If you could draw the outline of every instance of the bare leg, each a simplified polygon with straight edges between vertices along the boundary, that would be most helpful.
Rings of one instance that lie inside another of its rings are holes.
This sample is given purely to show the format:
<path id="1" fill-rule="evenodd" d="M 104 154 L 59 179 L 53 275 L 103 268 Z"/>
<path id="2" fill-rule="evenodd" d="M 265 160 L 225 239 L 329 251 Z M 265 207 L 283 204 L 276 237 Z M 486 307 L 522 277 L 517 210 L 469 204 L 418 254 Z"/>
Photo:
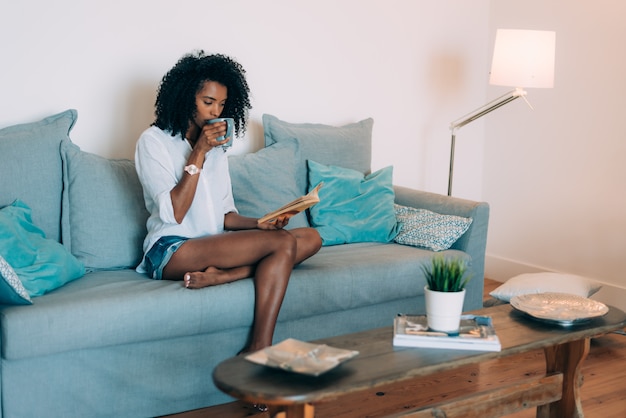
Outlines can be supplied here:
<path id="1" fill-rule="evenodd" d="M 292 250 L 285 254 L 280 254 L 280 257 L 267 257 L 260 261 L 257 266 L 254 279 L 255 283 L 255 312 L 251 344 L 245 351 L 254 351 L 272 345 L 273 334 L 278 315 L 282 304 L 295 259 L 295 239 Z"/>
<path id="2" fill-rule="evenodd" d="M 256 350 L 271 345 L 276 322 L 293 267 L 296 263 L 297 247 L 298 238 L 293 234 L 283 230 L 271 231 L 248 230 L 232 232 L 209 237 L 187 240 L 173 256 L 163 272 L 163 277 L 167 279 L 179 279 L 188 274 L 190 279 L 217 284 L 225 283 L 245 277 L 254 271 L 255 297 L 254 321 L 251 342 L 246 351 Z M 312 255 L 304 252 L 298 255 L 302 258 Z M 302 232 L 301 238 L 313 234 Z"/>
<path id="3" fill-rule="evenodd" d="M 172 271 L 175 269 L 170 267 L 171 261 L 163 272 L 163 277 L 169 280 L 179 280 L 183 279 L 185 287 L 194 289 L 231 282 L 245 278 L 252 277 L 255 269 L 254 265 L 229 268 L 220 268 L 213 266 L 209 266 L 203 270 L 195 271 L 187 271 L 182 277 L 178 277 L 179 271 Z M 298 264 L 317 253 L 321 247 L 321 239 L 318 232 L 312 228 L 297 228 L 288 231 L 296 238 L 297 246 L 295 264 Z"/>

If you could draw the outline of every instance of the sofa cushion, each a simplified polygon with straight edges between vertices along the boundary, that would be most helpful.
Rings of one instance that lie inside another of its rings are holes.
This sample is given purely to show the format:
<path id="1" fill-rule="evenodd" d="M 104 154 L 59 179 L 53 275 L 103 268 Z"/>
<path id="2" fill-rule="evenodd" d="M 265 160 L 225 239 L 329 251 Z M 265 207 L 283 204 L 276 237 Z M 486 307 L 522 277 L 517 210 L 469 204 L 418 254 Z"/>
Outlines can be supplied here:
<path id="1" fill-rule="evenodd" d="M 241 215 L 258 218 L 299 197 L 295 179 L 296 167 L 296 162 L 300 160 L 299 141 L 292 138 L 262 149 L 254 153 L 233 156 L 229 156 L 229 168 L 235 205 Z M 305 213 L 303 212 L 292 217 L 289 222 L 287 229 L 310 226 Z"/>
<path id="2" fill-rule="evenodd" d="M 89 270 L 106 269 L 135 268 L 140 262 L 143 255 L 142 245 L 147 232 L 146 225 L 148 214 L 144 204 L 142 187 L 138 179 L 133 161 L 125 159 L 107 159 L 94 154 L 81 151 L 77 145 L 67 141 L 62 144 L 61 152 L 64 163 L 64 180 L 66 187 L 63 194 L 63 213 L 62 226 L 63 242 L 78 259 L 82 261 Z"/>
<path id="3" fill-rule="evenodd" d="M 84 267 L 76 258 L 69 253 L 63 245 L 54 240 L 46 238 L 44 232 L 32 223 L 31 210 L 24 202 L 16 200 L 13 204 L 0 209 L 0 253 L 6 261 L 13 269 L 31 297 L 40 296 L 83 276 L 85 272 Z"/>
<path id="4" fill-rule="evenodd" d="M 251 279 L 199 289 L 187 289 L 179 282 L 150 280 L 133 270 L 96 271 L 53 292 L 38 298 L 32 306 L 2 306 L 2 355 L 5 360 L 28 358 L 67 351 L 150 341 L 155 341 L 208 333 L 246 329 L 252 325 L 254 302 L 254 287 Z M 421 306 L 418 298 L 423 297 L 424 280 L 421 266 L 430 262 L 432 251 L 390 243 L 356 243 L 322 248 L 319 253 L 294 268 L 278 321 L 297 321 L 316 315 L 332 314 L 336 312 L 382 304 L 404 298 L 415 298 L 415 306 Z M 467 260 L 468 254 L 455 250 L 447 250 Z M 33 344 L 33 335 L 47 344 Z M 326 327 L 326 323 L 318 323 L 321 329 Z"/>
<path id="5" fill-rule="evenodd" d="M 265 146 L 270 146 L 277 143 L 295 138 L 299 139 L 301 156 L 300 161 L 297 165 L 296 180 L 300 196 L 305 194 L 307 187 L 307 171 L 306 160 L 312 160 L 322 164 L 339 166 L 356 170 L 367 175 L 371 169 L 371 142 L 373 119 L 369 118 L 358 122 L 337 127 L 328 125 L 311 123 L 291 123 L 283 121 L 272 115 L 264 114 L 262 117 L 264 130 Z"/>
<path id="6" fill-rule="evenodd" d="M 84 278 L 73 282 L 54 292 L 36 299 L 35 304 L 28 306 L 2 306 L 2 359 L 26 358 L 68 351 L 151 341 L 167 340 L 199 334 L 251 326 L 254 304 L 254 286 L 251 280 L 242 280 L 227 284 L 199 289 L 187 289 L 179 281 L 151 280 L 133 270 L 101 270 L 87 273 Z M 33 344 L 33 335 L 40 340 L 46 344 Z"/>
<path id="7" fill-rule="evenodd" d="M 418 209 L 406 206 L 398 205 L 394 205 L 396 218 L 401 227 L 400 231 L 394 240 L 397 244 L 410 245 L 422 247 L 436 251 L 441 251 L 449 248 L 465 233 L 472 223 L 472 219 L 460 216 L 439 214 L 425 209 Z"/>
<path id="8" fill-rule="evenodd" d="M 394 212 L 394 193 L 392 183 L 393 168 L 390 166 L 365 176 L 361 172 L 347 168 L 324 165 L 309 159 L 309 189 L 313 188 L 322 181 L 324 185 L 319 192 L 320 202 L 310 209 L 310 224 L 317 229 L 325 246 L 358 242 L 390 242 L 396 235 L 398 230 L 396 218 Z"/>
<path id="9" fill-rule="evenodd" d="M 68 135 L 77 120 L 76 110 L 68 110 L 36 122 L 11 126 L 0 130 L 0 154 L 3 162 L 0 166 L 0 206 L 10 205 L 17 198 L 26 203 L 32 210 L 33 221 L 42 229 L 47 237 L 57 241 L 61 239 L 60 221 L 61 217 L 62 165 L 59 149 L 60 143 L 69 139 Z"/>
<path id="10" fill-rule="evenodd" d="M 415 311 L 424 302 L 418 300 L 424 296 L 425 279 L 422 266 L 429 264 L 433 253 L 428 250 L 391 243 L 364 242 L 332 246 L 322 247 L 319 252 L 296 268 L 290 281 L 279 317 L 279 321 L 296 320 L 304 317 L 381 304 L 398 299 L 415 298 Z M 459 257 L 469 262 L 469 257 L 466 253 L 455 250 L 447 250 L 446 255 Z M 388 318 L 389 324 L 393 323 L 393 318 Z"/>

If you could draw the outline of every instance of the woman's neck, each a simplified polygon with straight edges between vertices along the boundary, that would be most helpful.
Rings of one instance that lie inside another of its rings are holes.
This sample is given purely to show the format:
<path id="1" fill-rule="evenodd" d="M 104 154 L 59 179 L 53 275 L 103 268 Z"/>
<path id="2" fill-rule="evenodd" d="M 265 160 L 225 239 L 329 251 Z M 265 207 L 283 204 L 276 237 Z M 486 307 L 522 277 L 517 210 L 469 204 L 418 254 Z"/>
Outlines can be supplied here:
<path id="1" fill-rule="evenodd" d="M 195 124 L 190 124 L 190 126 L 185 134 L 185 139 L 189 141 L 189 142 L 192 146 L 192 148 L 195 144 L 199 135 L 200 130 L 199 129 Z"/>

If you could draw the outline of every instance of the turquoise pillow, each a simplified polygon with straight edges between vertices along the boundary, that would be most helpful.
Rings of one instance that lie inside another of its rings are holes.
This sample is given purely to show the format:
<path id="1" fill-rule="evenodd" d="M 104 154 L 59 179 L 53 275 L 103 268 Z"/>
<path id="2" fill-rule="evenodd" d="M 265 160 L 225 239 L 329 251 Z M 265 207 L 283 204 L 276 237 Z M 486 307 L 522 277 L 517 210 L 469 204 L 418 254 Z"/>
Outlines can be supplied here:
<path id="1" fill-rule="evenodd" d="M 229 168 L 235 204 L 240 215 L 258 218 L 301 196 L 295 182 L 296 163 L 300 160 L 300 150 L 298 140 L 291 138 L 250 154 L 229 156 Z M 292 217 L 286 229 L 309 226 L 306 213 L 303 212 Z"/>
<path id="2" fill-rule="evenodd" d="M 317 229 L 325 246 L 348 243 L 361 242 L 391 242 L 399 231 L 394 211 L 394 193 L 392 183 L 393 168 L 389 166 L 366 176 L 357 171 L 346 168 L 325 165 L 309 160 L 308 164 L 309 176 L 309 189 L 313 188 L 320 182 L 325 182 L 319 193 L 320 202 L 310 209 L 311 225 Z"/>
<path id="3" fill-rule="evenodd" d="M 42 230 L 32 223 L 31 210 L 24 202 L 17 200 L 12 204 L 0 209 L 0 254 L 14 270 L 30 297 L 40 296 L 84 275 L 85 271 L 83 264 L 73 256 L 59 243 L 46 237 Z"/>
<path id="4" fill-rule="evenodd" d="M 266 147 L 295 138 L 299 140 L 301 157 L 296 166 L 296 183 L 300 195 L 307 193 L 307 161 L 312 160 L 325 165 L 331 165 L 353 169 L 363 174 L 368 174 L 371 170 L 371 142 L 373 119 L 369 118 L 358 122 L 340 126 L 333 126 L 315 123 L 291 123 L 283 121 L 272 115 L 264 114 L 262 117 Z"/>

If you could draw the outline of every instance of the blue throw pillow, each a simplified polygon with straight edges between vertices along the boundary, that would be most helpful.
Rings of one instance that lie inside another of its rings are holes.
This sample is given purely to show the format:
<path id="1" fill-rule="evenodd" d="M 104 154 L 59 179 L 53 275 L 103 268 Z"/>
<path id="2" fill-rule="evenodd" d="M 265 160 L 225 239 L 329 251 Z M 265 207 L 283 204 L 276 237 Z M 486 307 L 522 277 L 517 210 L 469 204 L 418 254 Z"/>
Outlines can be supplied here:
<path id="1" fill-rule="evenodd" d="M 348 243 L 361 242 L 391 242 L 399 231 L 394 211 L 394 193 L 392 183 L 393 168 L 390 166 L 365 176 L 361 172 L 342 167 L 328 166 L 309 160 L 308 164 L 309 174 L 309 189 L 313 188 L 320 182 L 325 182 L 319 192 L 320 202 L 310 209 L 311 225 L 317 229 L 325 246 Z"/>
<path id="2" fill-rule="evenodd" d="M 44 232 L 32 223 L 31 210 L 24 202 L 17 200 L 12 204 L 0 209 L 0 254 L 14 270 L 30 297 L 40 296 L 84 275 L 85 271 L 83 264 L 73 256 L 58 242 L 45 237 Z"/>
<path id="3" fill-rule="evenodd" d="M 299 140 L 301 157 L 297 163 L 295 176 L 299 194 L 303 196 L 307 191 L 307 161 L 312 160 L 322 164 L 344 167 L 356 170 L 363 174 L 371 172 L 371 141 L 373 122 L 372 118 L 341 126 L 334 126 L 315 123 L 291 123 L 283 121 L 272 115 L 264 114 L 262 117 L 265 143 L 266 147 L 295 138 Z"/>
<path id="4" fill-rule="evenodd" d="M 254 152 L 242 155 L 229 156 L 229 169 L 235 205 L 241 215 L 258 218 L 301 196 L 295 182 L 296 163 L 300 160 L 299 140 L 292 138 Z M 286 229 L 310 226 L 304 212 L 292 217 Z"/>

